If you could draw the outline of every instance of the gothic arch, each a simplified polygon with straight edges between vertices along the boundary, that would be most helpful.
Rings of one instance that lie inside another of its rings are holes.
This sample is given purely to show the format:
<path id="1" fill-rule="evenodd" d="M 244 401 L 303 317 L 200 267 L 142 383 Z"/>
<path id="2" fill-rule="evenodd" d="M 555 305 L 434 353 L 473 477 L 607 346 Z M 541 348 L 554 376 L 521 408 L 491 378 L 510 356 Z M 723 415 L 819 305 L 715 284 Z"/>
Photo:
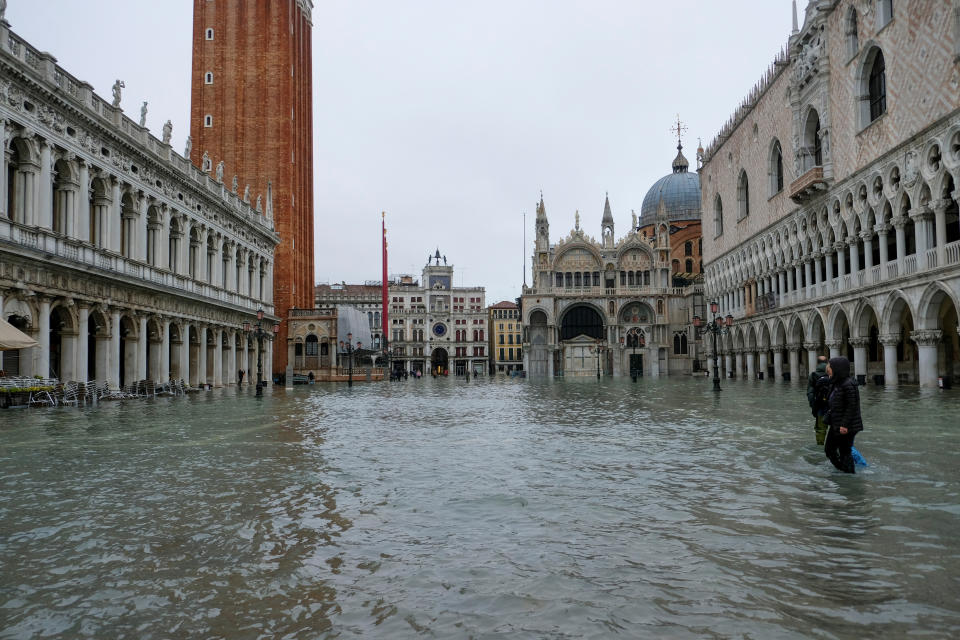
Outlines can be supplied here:
<path id="1" fill-rule="evenodd" d="M 904 310 L 908 311 L 911 317 L 915 319 L 917 315 L 907 296 L 900 289 L 890 292 L 881 312 L 880 323 L 881 333 L 899 333 L 900 327 L 900 318 Z"/>
<path id="2" fill-rule="evenodd" d="M 914 316 L 918 329 L 939 329 L 938 312 L 944 298 L 948 298 L 960 313 L 960 300 L 955 292 L 940 282 L 933 282 L 926 287 L 917 304 L 917 312 Z"/>
<path id="3" fill-rule="evenodd" d="M 844 324 L 849 328 L 852 327 L 848 314 L 841 303 L 836 303 L 831 306 L 825 325 L 825 340 L 838 340 L 842 338 L 842 328 Z"/>

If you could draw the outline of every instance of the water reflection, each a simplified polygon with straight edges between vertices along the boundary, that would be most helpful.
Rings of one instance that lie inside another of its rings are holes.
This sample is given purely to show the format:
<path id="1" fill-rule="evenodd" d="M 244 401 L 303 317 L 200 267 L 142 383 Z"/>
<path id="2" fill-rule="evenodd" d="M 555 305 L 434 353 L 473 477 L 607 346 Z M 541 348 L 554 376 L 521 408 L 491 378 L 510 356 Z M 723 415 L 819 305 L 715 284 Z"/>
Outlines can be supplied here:
<path id="1" fill-rule="evenodd" d="M 416 637 L 603 637 L 619 634 L 629 637 L 894 637 L 917 631 L 948 638 L 960 625 L 955 579 L 959 569 L 956 397 L 909 390 L 863 389 L 866 429 L 857 443 L 872 465 L 854 477 L 836 473 L 816 447 L 802 387 L 728 380 L 719 395 L 708 378 L 639 381 L 422 380 L 352 387 L 316 386 L 256 398 L 228 389 L 182 399 L 106 404 L 94 410 L 10 411 L 0 414 L 0 600 L 7 621 L 0 637 Z"/>

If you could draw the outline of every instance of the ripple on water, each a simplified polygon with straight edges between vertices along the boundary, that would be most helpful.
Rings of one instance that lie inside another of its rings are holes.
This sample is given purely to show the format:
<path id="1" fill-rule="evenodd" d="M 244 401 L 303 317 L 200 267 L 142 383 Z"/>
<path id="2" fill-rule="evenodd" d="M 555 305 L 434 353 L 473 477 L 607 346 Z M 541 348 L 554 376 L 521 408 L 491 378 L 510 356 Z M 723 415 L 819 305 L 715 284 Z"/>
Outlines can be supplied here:
<path id="1" fill-rule="evenodd" d="M 835 473 L 814 445 L 802 387 L 730 380 L 717 395 L 705 379 L 639 381 L 422 380 L 348 388 L 318 385 L 256 399 L 230 389 L 180 399 L 108 404 L 95 409 L 0 413 L 0 446 L 0 605 L 6 619 L 0 638 L 327 637 L 435 637 L 598 638 L 611 636 L 672 638 L 716 637 L 951 637 L 960 633 L 956 577 L 960 572 L 956 396 L 863 388 L 866 432 L 857 440 L 871 467 L 853 478 Z"/>

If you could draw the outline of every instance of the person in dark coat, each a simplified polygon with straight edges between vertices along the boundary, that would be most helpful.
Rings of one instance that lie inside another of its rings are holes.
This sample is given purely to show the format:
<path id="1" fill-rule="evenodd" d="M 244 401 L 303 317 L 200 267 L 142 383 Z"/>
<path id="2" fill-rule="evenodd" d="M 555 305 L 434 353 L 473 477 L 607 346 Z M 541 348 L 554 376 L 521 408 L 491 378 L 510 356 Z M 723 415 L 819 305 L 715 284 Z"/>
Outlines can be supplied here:
<path id="1" fill-rule="evenodd" d="M 815 436 L 817 445 L 823 446 L 825 439 L 827 428 L 824 418 L 828 408 L 825 400 L 829 393 L 830 380 L 826 373 L 827 357 L 818 356 L 816 369 L 808 377 L 807 397 L 815 422 Z"/>
<path id="2" fill-rule="evenodd" d="M 844 357 L 830 358 L 827 368 L 832 384 L 826 421 L 829 426 L 825 444 L 825 454 L 836 468 L 847 473 L 856 473 L 852 450 L 854 438 L 863 428 L 860 406 L 859 390 L 855 380 L 850 375 L 850 361 Z"/>

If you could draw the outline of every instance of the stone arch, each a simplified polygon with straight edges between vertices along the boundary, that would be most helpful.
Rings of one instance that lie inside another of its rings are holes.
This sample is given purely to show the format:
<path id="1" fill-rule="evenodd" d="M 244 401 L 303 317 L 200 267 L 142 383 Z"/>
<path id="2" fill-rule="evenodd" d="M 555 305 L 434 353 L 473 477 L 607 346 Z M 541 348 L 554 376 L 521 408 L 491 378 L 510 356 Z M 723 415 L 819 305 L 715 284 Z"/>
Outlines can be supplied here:
<path id="1" fill-rule="evenodd" d="M 848 337 L 851 325 L 847 312 L 841 303 L 837 303 L 830 306 L 825 325 L 825 336 L 826 340 L 839 340 L 843 339 L 843 332 L 846 328 Z"/>
<path id="2" fill-rule="evenodd" d="M 758 346 L 763 350 L 770 350 L 771 344 L 770 329 L 766 322 L 761 322 L 758 337 Z"/>
<path id="3" fill-rule="evenodd" d="M 915 317 L 918 329 L 932 330 L 941 328 L 939 324 L 939 315 L 942 304 L 947 299 L 955 309 L 960 310 L 960 302 L 956 293 L 941 282 L 932 282 L 926 287 L 917 304 Z"/>
<path id="4" fill-rule="evenodd" d="M 606 340 L 605 330 L 606 326 L 604 319 L 604 310 L 588 302 L 578 302 L 565 309 L 560 317 L 560 340 L 568 340 L 583 335 L 599 340 Z"/>
<path id="5" fill-rule="evenodd" d="M 812 309 L 808 315 L 808 320 L 806 324 L 806 341 L 818 344 L 823 344 L 826 334 L 822 315 L 818 309 Z"/>
<path id="6" fill-rule="evenodd" d="M 823 164 L 822 149 L 820 137 L 821 125 L 819 114 L 817 110 L 813 106 L 809 106 L 804 116 L 803 136 L 802 141 L 802 171 L 805 172 L 813 168 Z"/>
<path id="7" fill-rule="evenodd" d="M 916 316 L 915 311 L 908 298 L 901 290 L 898 289 L 891 292 L 888 297 L 881 313 L 881 331 L 887 334 L 898 333 L 901 328 L 901 319 L 905 311 L 909 315 L 912 321 Z"/>
<path id="8" fill-rule="evenodd" d="M 772 334 L 772 346 L 776 348 L 783 348 L 787 343 L 787 333 L 785 324 L 783 318 L 778 317 L 774 319 L 774 326 Z"/>

